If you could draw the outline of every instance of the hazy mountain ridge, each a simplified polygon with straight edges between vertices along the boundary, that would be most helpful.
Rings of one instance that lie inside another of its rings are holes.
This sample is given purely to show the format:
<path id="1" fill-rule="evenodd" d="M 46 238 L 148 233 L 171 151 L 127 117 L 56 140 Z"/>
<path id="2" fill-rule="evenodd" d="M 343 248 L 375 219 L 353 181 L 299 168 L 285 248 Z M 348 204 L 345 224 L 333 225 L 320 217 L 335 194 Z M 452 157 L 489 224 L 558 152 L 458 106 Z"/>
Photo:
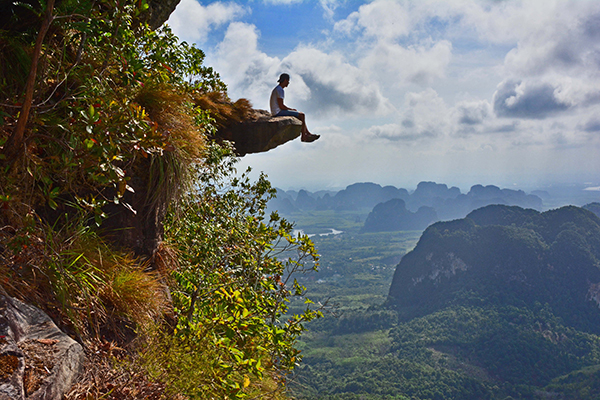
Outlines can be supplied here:
<path id="1" fill-rule="evenodd" d="M 594 203 L 590 203 L 583 206 L 583 208 L 588 210 L 600 217 L 600 203 L 596 202 L 592 202 Z"/>
<path id="2" fill-rule="evenodd" d="M 434 208 L 426 206 L 422 206 L 414 213 L 406 209 L 406 205 L 403 199 L 394 199 L 377 204 L 369 214 L 361 231 L 362 233 L 407 230 L 424 230 L 429 224 L 438 220 L 437 214 Z"/>
<path id="3" fill-rule="evenodd" d="M 368 182 L 353 184 L 338 192 L 321 191 L 313 193 L 305 190 L 295 191 L 289 191 L 277 190 L 277 197 L 269 202 L 269 209 L 278 211 L 284 214 L 302 211 L 326 210 L 349 211 L 353 210 L 370 209 L 381 203 L 385 203 L 392 200 L 400 199 L 404 202 L 406 210 L 413 214 L 418 213 L 422 207 L 428 207 L 432 209 L 437 217 L 428 222 L 461 218 L 465 216 L 471 211 L 486 205 L 493 204 L 515 205 L 526 208 L 542 209 L 543 205 L 542 199 L 536 195 L 528 194 L 521 190 L 503 189 L 493 185 L 484 186 L 479 184 L 472 186 L 468 193 L 462 194 L 459 188 L 433 182 L 421 182 L 412 193 L 405 189 L 392 186 L 382 186 L 378 184 Z M 381 230 L 393 230 L 406 229 L 401 226 L 412 226 L 417 225 L 422 227 L 409 229 L 424 229 L 429 223 L 416 223 L 404 220 L 414 218 L 408 213 L 404 212 L 397 201 L 387 207 L 391 210 L 399 211 L 407 217 L 398 219 L 396 213 L 390 217 L 397 219 L 401 227 L 392 229 L 386 227 Z M 376 227 L 372 226 L 366 231 L 377 231 Z M 434 214 L 429 211 L 428 215 Z"/>

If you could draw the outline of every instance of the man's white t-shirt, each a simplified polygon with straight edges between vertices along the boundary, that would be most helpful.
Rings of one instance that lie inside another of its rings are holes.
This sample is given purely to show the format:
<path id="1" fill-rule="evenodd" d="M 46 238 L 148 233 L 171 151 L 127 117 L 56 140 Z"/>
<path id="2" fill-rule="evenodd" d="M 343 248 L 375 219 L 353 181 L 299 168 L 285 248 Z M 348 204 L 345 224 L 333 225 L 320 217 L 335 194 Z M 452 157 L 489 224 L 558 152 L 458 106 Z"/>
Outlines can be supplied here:
<path id="1" fill-rule="evenodd" d="M 278 103 L 278 98 L 284 99 L 284 89 L 279 85 L 277 85 L 273 90 L 271 94 L 270 100 L 270 104 L 271 112 L 273 116 L 277 115 L 281 110 Z"/>

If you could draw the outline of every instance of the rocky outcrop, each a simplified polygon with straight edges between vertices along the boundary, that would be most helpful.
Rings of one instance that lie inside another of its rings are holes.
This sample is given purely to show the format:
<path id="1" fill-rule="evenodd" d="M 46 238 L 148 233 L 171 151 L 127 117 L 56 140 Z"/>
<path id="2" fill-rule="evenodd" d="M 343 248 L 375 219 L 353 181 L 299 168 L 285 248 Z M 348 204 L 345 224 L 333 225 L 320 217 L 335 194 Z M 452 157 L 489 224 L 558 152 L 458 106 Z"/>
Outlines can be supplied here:
<path id="1" fill-rule="evenodd" d="M 148 10 L 140 16 L 149 24 L 150 28 L 154 30 L 158 28 L 167 21 L 172 12 L 173 12 L 181 0 L 149 0 L 148 3 Z"/>
<path id="2" fill-rule="evenodd" d="M 83 365 L 84 356 L 83 347 L 61 331 L 57 327 L 47 315 L 37 308 L 30 306 L 0 293 L 0 400 L 60 400 L 69 389 L 77 378 Z"/>
<path id="3" fill-rule="evenodd" d="M 133 191 L 126 191 L 119 204 L 109 203 L 102 209 L 107 217 L 102 222 L 101 228 L 104 232 L 104 236 L 117 246 L 126 250 L 133 250 L 136 256 L 139 256 L 146 260 L 151 260 L 164 238 L 164 222 L 169 204 L 172 198 L 167 195 L 167 191 L 156 186 L 149 171 L 159 167 L 160 163 L 154 162 L 150 157 L 145 159 L 139 159 L 137 164 L 125 172 L 132 178 L 127 182 Z M 106 197 L 111 198 L 112 193 L 108 193 Z M 128 204 L 130 208 L 123 205 Z M 155 169 L 154 174 L 158 173 Z"/>
<path id="4" fill-rule="evenodd" d="M 150 261 L 151 267 L 154 255 L 164 236 L 164 229 L 163 225 L 168 205 L 172 199 L 168 196 L 168 192 L 158 187 L 152 187 L 151 170 L 161 163 L 156 162 L 154 166 L 151 158 L 137 160 L 137 164 L 125 172 L 131 177 L 127 184 L 134 190 L 126 192 L 118 204 L 109 203 L 102 210 L 108 217 L 101 222 L 105 236 L 118 246 L 125 249 L 133 250 L 136 255 Z M 241 156 L 251 153 L 265 152 L 296 138 L 301 134 L 301 121 L 293 117 L 272 117 L 269 112 L 262 110 L 251 110 L 249 116 L 242 122 L 229 123 L 226 127 L 219 129 L 215 139 L 220 140 L 227 140 L 233 142 L 237 154 Z M 116 197 L 110 192 L 104 195 L 108 198 Z M 154 175 L 158 176 L 159 171 L 155 171 Z M 131 208 L 122 206 L 127 203 Z"/>
<path id="5" fill-rule="evenodd" d="M 137 160 L 138 164 L 126 171 L 131 178 L 128 184 L 133 190 L 125 193 L 119 204 L 108 203 L 103 209 L 107 217 L 102 223 L 102 228 L 109 239 L 118 246 L 127 249 L 133 250 L 135 254 L 151 261 L 164 235 L 163 223 L 165 218 L 168 205 L 171 199 L 162 195 L 163 189 L 156 187 L 151 187 L 152 181 L 150 171 L 153 167 L 151 158 Z M 252 153 L 266 152 L 300 136 L 302 123 L 295 117 L 272 117 L 268 111 L 260 110 L 251 110 L 248 117 L 242 122 L 232 122 L 219 129 L 216 136 L 216 140 L 226 140 L 233 143 L 236 153 L 241 156 Z M 104 195 L 110 199 L 115 195 L 109 192 Z M 129 204 L 131 208 L 124 207 L 123 204 Z"/>
<path id="6" fill-rule="evenodd" d="M 234 124 L 220 130 L 217 134 L 217 139 L 226 140 L 233 142 L 237 153 L 241 156 L 252 153 L 266 152 L 279 146 L 300 136 L 301 132 L 301 121 L 293 117 L 272 117 L 268 111 L 262 110 L 253 110 L 253 113 L 248 120 L 243 122 Z"/>

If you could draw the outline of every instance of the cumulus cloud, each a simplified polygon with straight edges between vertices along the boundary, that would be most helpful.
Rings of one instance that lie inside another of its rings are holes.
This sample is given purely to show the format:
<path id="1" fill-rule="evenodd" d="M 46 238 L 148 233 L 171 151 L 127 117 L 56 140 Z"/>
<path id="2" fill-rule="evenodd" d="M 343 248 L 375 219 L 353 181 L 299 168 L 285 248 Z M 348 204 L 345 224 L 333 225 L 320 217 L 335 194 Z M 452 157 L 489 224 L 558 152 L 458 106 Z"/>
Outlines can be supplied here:
<path id="1" fill-rule="evenodd" d="M 455 109 L 457 116 L 457 120 L 459 124 L 472 125 L 481 125 L 491 114 L 491 104 L 486 100 L 481 100 L 477 101 L 463 101 L 456 104 Z"/>
<path id="2" fill-rule="evenodd" d="M 324 11 L 324 14 L 326 18 L 332 21 L 333 19 L 334 13 L 340 4 L 340 0 L 319 0 L 319 2 Z"/>
<path id="3" fill-rule="evenodd" d="M 587 71 L 600 66 L 600 29 L 598 25 L 600 21 L 600 4 L 592 2 L 580 2 L 576 3 L 565 3 L 560 6 L 550 7 L 555 11 L 547 26 L 539 26 L 528 35 L 520 39 L 517 47 L 511 50 L 506 57 L 505 64 L 512 73 L 523 75 L 539 75 L 546 72 L 554 72 Z"/>
<path id="4" fill-rule="evenodd" d="M 254 25 L 241 22 L 233 22 L 229 26 L 221 43 L 217 46 L 216 53 L 212 55 L 210 61 L 228 85 L 230 91 L 238 96 L 251 99 L 259 109 L 266 107 L 272 83 L 276 81 L 276 77 L 281 61 L 275 57 L 270 57 L 258 49 L 259 32 Z"/>
<path id="5" fill-rule="evenodd" d="M 465 40 L 481 48 L 498 45 L 508 46 L 509 50 L 504 55 L 503 74 L 505 78 L 520 81 L 529 81 L 533 79 L 557 80 L 556 76 L 577 78 L 594 87 L 594 91 L 587 90 L 588 100 L 575 100 L 580 106 L 585 102 L 598 101 L 599 94 L 595 89 L 598 85 L 600 78 L 597 72 L 600 66 L 600 2 L 594 1 L 532 0 L 522 1 L 486 1 L 462 0 L 449 2 L 444 0 L 424 0 L 410 3 L 410 15 L 416 32 L 430 33 L 433 27 L 438 27 L 437 32 L 444 32 L 440 35 L 455 44 Z M 575 81 L 572 88 L 582 92 L 586 90 L 578 85 Z M 563 89 L 571 85 L 559 84 Z M 570 101 L 558 101 L 563 104 Z"/>
<path id="6" fill-rule="evenodd" d="M 550 75 L 540 79 L 514 80 L 508 79 L 499 84 L 493 98 L 494 110 L 497 116 L 504 117 L 543 119 L 567 110 L 580 110 L 585 109 L 600 102 L 600 80 L 582 79 L 576 77 L 557 75 Z"/>
<path id="7" fill-rule="evenodd" d="M 264 53 L 258 50 L 258 45 L 259 33 L 254 25 L 241 22 L 235 22 L 230 24 L 221 43 L 217 47 L 216 58 L 218 61 L 219 70 L 235 82 L 239 84 L 248 84 L 254 80 L 263 77 L 265 73 L 279 62 L 277 58 L 269 57 Z"/>
<path id="8" fill-rule="evenodd" d="M 182 0 L 170 17 L 168 23 L 171 27 L 176 35 L 182 39 L 193 42 L 201 43 L 205 41 L 209 32 L 213 29 L 223 25 L 240 17 L 247 13 L 248 9 L 232 2 L 228 3 L 218 2 L 212 3 L 207 6 L 203 6 L 195 0 Z"/>
<path id="9" fill-rule="evenodd" d="M 409 34 L 411 29 L 411 24 L 410 15 L 401 3 L 391 0 L 376 0 L 375 2 L 360 6 L 358 11 L 352 13 L 345 19 L 337 22 L 334 27 L 336 31 L 348 34 L 360 30 L 364 30 L 365 35 L 379 38 L 387 40 L 392 40 Z"/>
<path id="10" fill-rule="evenodd" d="M 452 53 L 452 45 L 449 41 L 443 40 L 434 44 L 420 45 L 405 47 L 397 44 L 384 42 L 377 43 L 365 56 L 360 62 L 361 68 L 370 71 L 380 82 L 384 81 L 388 84 L 399 86 L 408 83 L 412 83 L 426 86 L 432 84 L 435 79 L 444 77 L 446 68 L 450 62 Z"/>
<path id="11" fill-rule="evenodd" d="M 512 123 L 508 124 L 504 124 L 497 126 L 493 126 L 490 130 L 491 133 L 511 133 L 516 132 L 518 127 L 519 127 L 519 121 L 513 121 Z"/>
<path id="12" fill-rule="evenodd" d="M 582 126 L 579 127 L 584 131 L 589 133 L 593 133 L 600 132 L 600 120 L 596 117 L 594 117 L 590 119 Z"/>
<path id="13" fill-rule="evenodd" d="M 368 76 L 360 69 L 348 63 L 340 53 L 327 53 L 311 47 L 300 47 L 282 60 L 282 65 L 287 66 L 292 73 L 299 76 L 310 92 L 309 96 L 305 100 L 305 107 L 312 112 L 320 115 L 335 112 L 367 114 L 376 113 L 381 114 L 392 110 L 387 100 L 381 93 L 377 85 L 370 81 Z"/>
<path id="14" fill-rule="evenodd" d="M 543 119 L 555 113 L 567 110 L 571 106 L 557 97 L 558 88 L 548 83 L 542 82 L 537 83 L 523 82 L 518 82 L 507 80 L 500 84 L 494 95 L 493 102 L 494 110 L 497 116 L 502 117 L 530 118 L 535 119 Z"/>
<path id="15" fill-rule="evenodd" d="M 449 27 L 448 35 L 458 38 L 471 38 L 483 43 L 510 45 L 517 43 L 534 36 L 546 38 L 554 32 L 564 32 L 567 27 L 580 16 L 588 14 L 590 9 L 598 8 L 593 1 L 536 0 L 516 1 L 487 1 L 465 0 L 454 1 L 440 0 L 424 0 L 414 3 L 413 18 L 420 19 L 424 23 L 431 22 L 439 24 L 446 23 Z"/>
<path id="16" fill-rule="evenodd" d="M 352 13 L 346 18 L 335 23 L 333 31 L 346 36 L 355 41 L 356 55 L 360 68 L 370 73 L 373 78 L 386 85 L 402 86 L 408 84 L 417 84 L 423 86 L 431 85 L 435 80 L 444 76 L 445 71 L 451 60 L 452 52 L 452 43 L 447 40 L 432 40 L 430 36 L 419 37 L 417 26 L 420 17 L 415 15 L 416 6 L 409 3 L 387 0 L 377 0 L 367 4 L 360 6 L 358 11 Z"/>
<path id="17" fill-rule="evenodd" d="M 282 4 L 286 5 L 296 3 L 302 2 L 304 0 L 263 0 L 264 3 L 269 4 L 277 5 Z"/>
<path id="18" fill-rule="evenodd" d="M 417 132 L 408 130 L 400 124 L 387 124 L 385 125 L 373 126 L 369 128 L 363 132 L 364 136 L 371 138 L 380 139 L 394 142 L 401 141 L 413 141 L 421 138 Z"/>
<path id="19" fill-rule="evenodd" d="M 222 42 L 218 45 L 216 53 L 211 61 L 235 94 L 252 99 L 258 108 L 265 108 L 268 103 L 268 97 L 280 73 L 286 72 L 291 75 L 291 85 L 286 91 L 286 105 L 320 116 L 338 114 L 382 114 L 394 110 L 377 87 L 363 71 L 347 62 L 340 53 L 326 53 L 313 47 L 305 46 L 299 47 L 282 59 L 268 56 L 258 49 L 259 32 L 254 25 L 235 21 L 229 27 Z"/>
<path id="20" fill-rule="evenodd" d="M 432 89 L 428 89 L 421 92 L 410 92 L 405 97 L 405 109 L 398 123 L 375 126 L 365 130 L 364 134 L 368 137 L 390 141 L 419 141 L 427 139 L 432 139 L 444 135 L 449 128 L 449 111 L 443 99 Z"/>

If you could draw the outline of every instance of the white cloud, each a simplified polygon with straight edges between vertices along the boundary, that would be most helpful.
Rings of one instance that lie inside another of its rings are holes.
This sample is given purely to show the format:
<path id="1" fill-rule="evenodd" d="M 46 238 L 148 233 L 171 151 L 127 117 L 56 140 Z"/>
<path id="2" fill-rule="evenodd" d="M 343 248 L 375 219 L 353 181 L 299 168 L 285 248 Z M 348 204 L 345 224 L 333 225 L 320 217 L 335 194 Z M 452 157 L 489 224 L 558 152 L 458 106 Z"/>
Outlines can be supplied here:
<path id="1" fill-rule="evenodd" d="M 450 127 L 449 110 L 444 101 L 433 89 L 428 89 L 421 92 L 410 92 L 405 97 L 405 109 L 398 123 L 374 126 L 365 130 L 364 133 L 367 137 L 395 142 L 399 141 L 404 142 L 414 142 L 433 139 L 445 135 Z"/>
<path id="2" fill-rule="evenodd" d="M 583 72 L 597 69 L 600 65 L 600 3 L 584 2 L 570 3 L 569 7 L 564 4 L 560 7 L 555 7 L 554 13 L 546 26 L 538 26 L 526 35 L 519 39 L 518 46 L 507 54 L 505 64 L 510 73 L 529 76 L 542 74 L 547 72 L 562 73 L 569 73 L 574 71 Z"/>
<path id="3" fill-rule="evenodd" d="M 275 86 L 279 73 L 286 72 L 291 75 L 291 83 L 286 92 L 286 105 L 314 115 L 380 114 L 393 110 L 375 84 L 360 69 L 349 64 L 340 53 L 328 54 L 313 47 L 303 46 L 299 47 L 282 59 L 268 56 L 258 49 L 259 33 L 254 25 L 234 21 L 229 27 L 222 42 L 218 45 L 216 53 L 211 57 L 211 62 L 220 73 L 234 95 L 251 99 L 257 108 L 266 108 L 271 90 Z"/>
<path id="4" fill-rule="evenodd" d="M 182 39 L 190 42 L 203 43 L 206 39 L 208 34 L 211 30 L 243 16 L 248 12 L 248 9 L 232 2 L 228 3 L 218 2 L 212 3 L 207 6 L 203 6 L 195 0 L 182 0 L 167 22 L 171 27 L 176 35 Z"/>
<path id="5" fill-rule="evenodd" d="M 375 45 L 360 62 L 361 68 L 367 70 L 382 83 L 389 85 L 402 86 L 408 83 L 412 83 L 427 86 L 431 85 L 435 79 L 444 77 L 445 71 L 451 60 L 452 54 L 452 44 L 448 41 L 443 40 L 434 44 L 411 46 L 407 48 L 396 44 L 381 42 Z"/>
<path id="6" fill-rule="evenodd" d="M 306 109 L 318 115 L 331 114 L 358 114 L 367 115 L 387 113 L 392 109 L 375 83 L 370 81 L 369 77 L 360 69 L 348 63 L 340 53 L 327 53 L 312 47 L 299 47 L 282 60 L 282 65 L 288 68 L 291 73 L 300 77 L 309 91 L 308 97 L 304 97 Z"/>
<path id="7" fill-rule="evenodd" d="M 530 79 L 519 81 L 508 79 L 499 84 L 494 96 L 493 102 L 496 115 L 504 117 L 543 119 L 549 117 L 554 117 L 567 110 L 584 109 L 600 102 L 600 81 L 591 79 L 587 80 L 569 76 L 551 75 L 540 79 Z"/>
<path id="8" fill-rule="evenodd" d="M 426 27 L 425 23 L 434 19 L 448 24 L 448 35 L 458 38 L 473 38 L 484 43 L 503 44 L 513 44 L 533 35 L 544 35 L 558 28 L 557 23 L 579 13 L 582 8 L 588 8 L 592 1 L 534 0 L 491 1 L 457 0 L 452 1 L 440 0 L 424 0 L 419 2 L 415 2 L 411 17 L 421 21 L 421 27 Z"/>
<path id="9" fill-rule="evenodd" d="M 408 35 L 410 32 L 411 26 L 410 17 L 403 5 L 396 1 L 390 0 L 378 0 L 360 7 L 358 11 L 354 12 L 346 19 L 336 23 L 334 29 L 347 34 L 357 30 L 364 30 L 365 35 L 387 40 L 393 40 Z"/>
<path id="10" fill-rule="evenodd" d="M 334 13 L 340 4 L 340 0 L 319 0 L 319 2 L 324 11 L 324 14 L 325 18 L 331 21 L 333 20 Z"/>
<path id="11" fill-rule="evenodd" d="M 240 22 L 234 22 L 229 25 L 224 38 L 217 48 L 215 62 L 218 71 L 226 78 L 226 82 L 246 88 L 250 87 L 255 83 L 268 79 L 269 74 L 273 74 L 280 61 L 276 58 L 267 56 L 266 54 L 258 50 L 258 45 L 259 33 L 254 25 Z"/>
<path id="12" fill-rule="evenodd" d="M 297 3 L 302 3 L 303 0 L 263 0 L 263 3 L 268 4 L 279 5 L 284 4 L 282 5 L 287 5 Z"/>
<path id="13" fill-rule="evenodd" d="M 207 54 L 207 64 L 212 65 L 219 73 L 223 81 L 227 84 L 229 95 L 233 98 L 243 97 L 251 100 L 255 108 L 268 109 L 268 99 L 279 72 L 280 60 L 275 57 L 270 57 L 258 49 L 259 32 L 254 25 L 240 22 L 234 22 L 229 25 L 223 40 L 217 47 L 216 52 Z"/>
<path id="14" fill-rule="evenodd" d="M 304 0 L 263 0 L 263 2 L 267 4 L 280 5 L 280 4 L 287 5 L 295 3 L 299 3 L 303 1 Z"/>
<path id="15" fill-rule="evenodd" d="M 396 39 L 409 36 L 430 36 L 432 27 L 446 29 L 446 34 L 455 38 L 468 38 L 490 43 L 513 44 L 534 33 L 538 34 L 555 29 L 551 26 L 556 23 L 558 18 L 563 18 L 567 15 L 577 15 L 577 11 L 590 8 L 591 1 L 569 2 L 558 0 L 477 1 L 473 0 L 423 0 L 416 2 L 385 0 L 377 0 L 362 6 L 358 10 L 336 24 L 334 30 L 348 34 L 362 30 L 368 36 L 390 39 Z"/>
<path id="16" fill-rule="evenodd" d="M 491 115 L 492 108 L 490 104 L 487 100 L 480 100 L 478 101 L 462 101 L 456 104 L 455 109 L 456 117 L 458 124 L 471 125 L 479 125 L 484 123 Z"/>
<path id="17" fill-rule="evenodd" d="M 369 72 L 372 77 L 385 86 L 391 85 L 401 87 L 407 84 L 417 84 L 423 86 L 429 86 L 437 79 L 443 77 L 452 57 L 452 43 L 447 40 L 433 40 L 429 35 L 422 36 L 418 34 L 418 26 L 420 22 L 420 17 L 416 11 L 417 7 L 412 3 L 387 0 L 377 0 L 359 7 L 358 11 L 352 13 L 346 18 L 335 23 L 334 31 L 350 38 L 355 42 L 354 55 L 360 68 Z"/>
<path id="18" fill-rule="evenodd" d="M 556 95 L 558 88 L 547 82 L 518 82 L 511 80 L 507 80 L 499 84 L 493 100 L 494 110 L 497 116 L 502 117 L 527 118 L 543 119 L 558 112 L 565 111 L 571 106 L 560 100 Z"/>
<path id="19" fill-rule="evenodd" d="M 586 132 L 591 133 L 597 134 L 600 130 L 600 119 L 595 116 L 591 118 L 584 124 L 579 126 L 579 130 L 580 129 Z"/>

